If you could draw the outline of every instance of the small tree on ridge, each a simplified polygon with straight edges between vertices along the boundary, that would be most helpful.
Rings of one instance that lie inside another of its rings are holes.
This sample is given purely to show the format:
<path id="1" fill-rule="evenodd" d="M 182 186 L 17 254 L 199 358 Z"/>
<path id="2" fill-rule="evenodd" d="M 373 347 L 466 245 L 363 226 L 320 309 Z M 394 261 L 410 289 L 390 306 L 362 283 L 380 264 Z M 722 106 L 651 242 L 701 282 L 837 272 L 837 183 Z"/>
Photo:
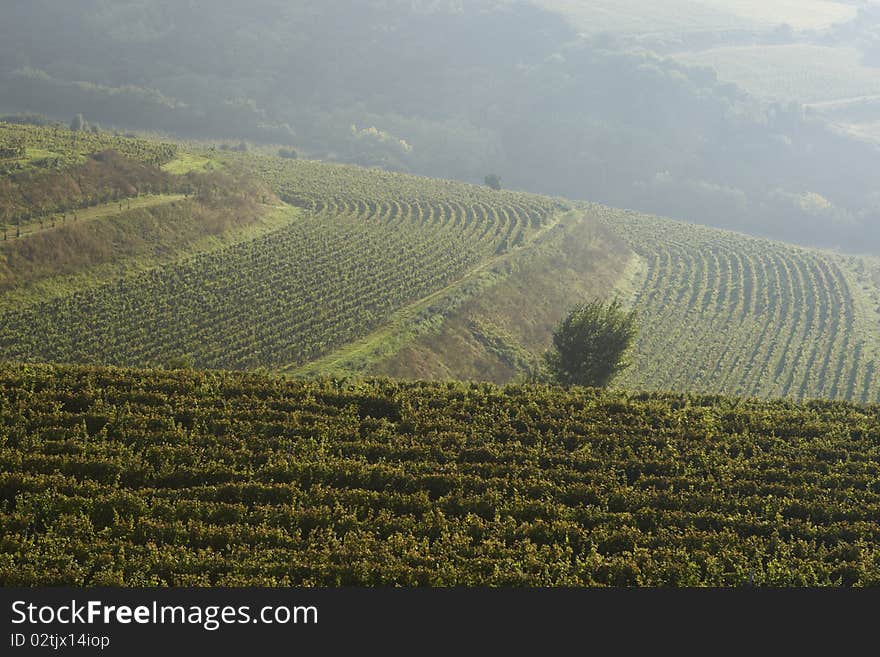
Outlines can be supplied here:
<path id="1" fill-rule="evenodd" d="M 487 174 L 484 179 L 484 183 L 489 187 L 495 190 L 500 190 L 502 186 L 500 177 L 495 174 Z"/>
<path id="2" fill-rule="evenodd" d="M 597 299 L 588 303 L 576 305 L 559 324 L 553 333 L 553 347 L 544 355 L 544 362 L 549 378 L 558 384 L 606 387 L 616 375 L 628 366 L 625 357 L 638 332 L 635 311 L 625 311 L 617 298 L 609 303 Z"/>

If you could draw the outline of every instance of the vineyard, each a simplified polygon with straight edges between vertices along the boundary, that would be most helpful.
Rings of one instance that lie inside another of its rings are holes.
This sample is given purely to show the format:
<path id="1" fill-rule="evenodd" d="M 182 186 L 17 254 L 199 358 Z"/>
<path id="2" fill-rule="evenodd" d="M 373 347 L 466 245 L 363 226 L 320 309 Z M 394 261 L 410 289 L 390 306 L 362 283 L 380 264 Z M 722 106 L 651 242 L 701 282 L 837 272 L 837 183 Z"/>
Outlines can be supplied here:
<path id="1" fill-rule="evenodd" d="M 112 150 L 130 159 L 153 166 L 159 166 L 171 161 L 179 152 L 177 145 L 131 136 L 122 136 L 106 132 L 96 133 L 69 130 L 62 127 L 42 127 L 4 123 L 0 122 L 0 166 L 5 174 L 36 168 L 48 168 L 63 169 L 85 162 L 91 154 Z"/>
<path id="2" fill-rule="evenodd" d="M 137 365 L 157 364 L 170 354 L 186 357 L 199 367 L 242 369 L 299 365 L 374 329 L 397 308 L 420 299 L 458 279 L 480 263 L 525 244 L 564 207 L 552 199 L 348 167 L 251 157 L 227 163 L 235 171 L 248 171 L 269 183 L 283 199 L 306 210 L 306 216 L 258 239 L 192 257 L 152 270 L 5 313 L 0 318 L 0 354 L 7 360 L 80 362 Z"/>
<path id="3" fill-rule="evenodd" d="M 876 370 L 880 340 L 880 260 L 823 252 L 599 206 L 348 166 L 207 149 L 192 152 L 124 138 L 25 128 L 0 150 L 16 170 L 3 177 L 7 216 L 21 216 L 23 199 L 54 189 L 24 225 L 29 232 L 0 245 L 0 586 L 62 585 L 465 586 L 880 585 L 880 407 L 804 397 L 880 401 Z M 632 364 L 614 390 L 361 378 L 368 371 L 404 376 L 514 379 L 534 368 L 554 323 L 574 301 L 616 291 L 638 311 L 641 329 Z M 44 224 L 66 203 L 90 204 L 76 223 Z M 309 378 L 294 381 L 248 371 L 263 369 Z"/>
<path id="4" fill-rule="evenodd" d="M 409 378 L 484 379 L 504 383 L 532 373 L 556 323 L 572 303 L 598 295 L 621 294 L 638 309 L 642 330 L 629 368 L 615 384 L 629 390 L 669 390 L 749 396 L 880 401 L 877 367 L 880 341 L 880 268 L 873 260 L 805 249 L 725 231 L 564 200 L 359 167 L 208 148 L 189 152 L 155 143 L 101 135 L 78 135 L 67 130 L 8 127 L 30 148 L 57 149 L 73 162 L 67 170 L 13 175 L 17 213 L 42 188 L 61 189 L 39 206 L 54 207 L 71 199 L 49 176 L 87 176 L 77 184 L 81 201 L 132 184 L 179 193 L 155 198 L 132 186 L 134 210 L 121 200 L 78 211 L 82 219 L 76 226 L 35 214 L 18 238 L 0 245 L 0 360 L 19 362 L 56 362 L 151 367 L 172 361 L 210 369 L 265 369 L 296 376 L 360 376 L 369 373 Z M 229 230 L 245 231 L 202 248 L 179 248 L 174 240 L 196 244 Z M 88 149 L 114 146 L 97 159 Z"/>
<path id="5" fill-rule="evenodd" d="M 800 398 L 817 397 L 872 401 L 880 400 L 880 390 L 875 374 L 879 325 L 865 317 L 849 282 L 851 263 L 860 261 L 728 232 L 649 217 L 619 214 L 609 220 L 646 262 L 645 281 L 634 300 L 644 327 L 640 335 L 634 367 L 626 373 L 620 385 L 645 389 L 699 390 L 725 394 Z"/>
<path id="6" fill-rule="evenodd" d="M 342 212 L 368 216 L 402 218 L 409 216 L 421 222 L 438 223 L 482 235 L 481 228 L 494 234 L 501 230 L 512 246 L 521 243 L 529 229 L 541 226 L 548 213 L 567 208 L 570 204 L 546 197 L 514 191 L 496 191 L 483 186 L 465 184 L 450 180 L 427 178 L 356 166 L 305 160 L 288 160 L 276 157 L 223 152 L 213 155 L 231 170 L 244 172 L 266 182 L 285 202 L 317 212 Z"/>
<path id="7" fill-rule="evenodd" d="M 34 366 L 0 367 L 0 585 L 590 585 L 880 585 L 880 452 L 877 408 L 834 402 L 797 403 L 650 393 L 634 394 L 492 384 L 367 382 L 349 386 L 331 382 L 290 382 L 244 373 Z"/>

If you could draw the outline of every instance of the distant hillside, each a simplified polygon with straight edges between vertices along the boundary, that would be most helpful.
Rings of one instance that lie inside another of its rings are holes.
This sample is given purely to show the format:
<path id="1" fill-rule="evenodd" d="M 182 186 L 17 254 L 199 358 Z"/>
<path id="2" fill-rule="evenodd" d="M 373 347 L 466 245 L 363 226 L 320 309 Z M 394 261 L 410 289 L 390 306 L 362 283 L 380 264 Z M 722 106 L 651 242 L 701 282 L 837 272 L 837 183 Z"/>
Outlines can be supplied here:
<path id="1" fill-rule="evenodd" d="M 5 0 L 0 28 L 0 113 L 41 113 L 66 124 L 82 113 L 88 123 L 112 129 L 162 131 L 179 137 L 279 144 L 317 158 L 477 183 L 493 172 L 512 188 L 638 210 L 812 246 L 839 247 L 855 253 L 880 253 L 880 225 L 874 172 L 880 168 L 880 149 L 842 134 L 819 115 L 795 104 L 766 102 L 702 65 L 708 58 L 688 60 L 694 67 L 653 53 L 721 46 L 794 39 L 780 24 L 817 28 L 854 16 L 855 7 L 825 0 L 732 3 L 724 0 L 605 0 L 587 3 L 567 0 L 272 0 L 189 2 L 166 0 Z M 742 79 L 770 77 L 773 89 L 783 88 L 763 58 Z M 837 66 L 830 77 L 850 81 L 855 71 Z"/>
<path id="2" fill-rule="evenodd" d="M 249 374 L 3 365 L 0 374 L 0 586 L 61 585 L 189 586 L 488 585 L 527 586 L 863 586 L 880 584 L 878 408 L 828 402 L 803 404 L 664 394 L 632 394 L 522 386 L 502 388 L 486 384 L 369 382 L 350 386 L 332 382 L 290 382 Z"/>

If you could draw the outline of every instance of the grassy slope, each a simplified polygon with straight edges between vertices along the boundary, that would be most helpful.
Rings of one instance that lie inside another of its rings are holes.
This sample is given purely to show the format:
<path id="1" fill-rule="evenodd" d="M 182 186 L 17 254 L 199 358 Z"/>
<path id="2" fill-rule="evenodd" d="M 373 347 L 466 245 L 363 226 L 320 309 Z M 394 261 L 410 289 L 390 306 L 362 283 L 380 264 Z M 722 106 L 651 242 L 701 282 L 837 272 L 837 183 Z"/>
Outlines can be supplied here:
<path id="1" fill-rule="evenodd" d="M 165 266 L 200 253 L 214 252 L 226 247 L 247 242 L 280 229 L 302 214 L 299 209 L 284 205 L 253 205 L 247 211 L 225 212 L 210 211 L 191 200 L 162 206 L 123 212 L 94 222 L 71 225 L 25 239 L 6 242 L 0 246 L 0 308 L 18 308 L 61 296 L 70 295 L 148 270 Z"/>
<path id="2" fill-rule="evenodd" d="M 186 199 L 184 194 L 151 194 L 121 201 L 116 201 L 105 203 L 71 212 L 71 218 L 46 218 L 20 223 L 20 237 L 24 238 L 38 234 L 44 231 L 62 229 L 68 222 L 73 223 L 86 222 L 120 215 L 130 210 L 145 209 L 168 204 Z M 72 219 L 75 213 L 76 219 Z"/>
<path id="3" fill-rule="evenodd" d="M 219 165 L 218 163 L 207 156 L 191 152 L 180 152 L 173 160 L 165 164 L 160 168 L 165 172 L 177 175 L 183 175 L 190 172 L 204 172 L 216 169 Z"/>
<path id="4" fill-rule="evenodd" d="M 366 371 L 403 378 L 512 381 L 528 373 L 548 344 L 553 326 L 572 303 L 596 296 L 620 295 L 638 310 L 642 328 L 631 367 L 617 383 L 631 389 L 668 389 L 775 397 L 822 397 L 873 401 L 880 398 L 880 388 L 874 374 L 880 367 L 880 275 L 875 260 L 797 247 L 720 230 L 592 206 L 581 221 L 570 222 L 548 243 L 519 254 L 514 266 L 443 313 L 424 319 L 423 330 L 380 350 L 365 353 L 353 347 L 300 370 L 300 374 L 348 374 Z M 345 360 L 355 350 L 362 358 Z"/>
<path id="5" fill-rule="evenodd" d="M 551 330 L 572 304 L 598 296 L 606 296 L 624 275 L 633 254 L 624 243 L 597 221 L 593 213 L 587 211 L 570 217 L 546 243 L 521 255 L 506 276 L 502 276 L 446 316 L 432 331 L 372 365 L 370 372 L 406 378 L 437 379 L 473 379 L 503 382 L 519 376 L 533 366 L 538 356 L 548 346 Z"/>
<path id="6" fill-rule="evenodd" d="M 41 127 L 11 124 L 0 122 L 0 143 L 21 143 L 27 149 L 22 162 L 12 162 L 16 169 L 27 170 L 32 167 L 43 168 L 49 163 L 66 168 L 85 162 L 91 154 L 107 150 L 114 150 L 127 157 L 146 163 L 161 165 L 171 161 L 178 155 L 178 149 L 176 145 L 161 142 L 154 139 L 127 137 L 105 132 L 94 134 L 90 132 L 75 132 L 59 127 Z M 11 163 L 4 160 L 4 166 Z"/>
<path id="7" fill-rule="evenodd" d="M 143 195 L 66 211 L 65 215 L 47 216 L 21 223 L 21 238 L 12 227 L 7 240 L 0 242 L 0 308 L 15 309 L 57 297 L 72 294 L 183 259 L 254 239 L 287 225 L 303 213 L 246 182 L 224 200 L 187 197 L 177 193 Z M 5 181 L 15 188 L 34 187 L 33 181 L 73 180 L 75 184 L 56 187 L 56 198 L 63 204 L 67 193 L 73 205 L 78 201 L 82 182 L 95 170 L 105 178 L 116 174 L 115 182 L 122 187 L 143 180 L 163 180 L 157 164 L 174 179 L 190 172 L 205 173 L 224 169 L 222 164 L 204 155 L 180 150 L 175 146 L 147 140 L 109 135 L 78 134 L 62 129 L 0 124 L 0 139 L 28 143 L 26 158 L 3 161 L 10 171 Z M 92 153 L 110 148 L 131 157 L 113 174 L 115 159 L 103 170 L 90 157 Z"/>

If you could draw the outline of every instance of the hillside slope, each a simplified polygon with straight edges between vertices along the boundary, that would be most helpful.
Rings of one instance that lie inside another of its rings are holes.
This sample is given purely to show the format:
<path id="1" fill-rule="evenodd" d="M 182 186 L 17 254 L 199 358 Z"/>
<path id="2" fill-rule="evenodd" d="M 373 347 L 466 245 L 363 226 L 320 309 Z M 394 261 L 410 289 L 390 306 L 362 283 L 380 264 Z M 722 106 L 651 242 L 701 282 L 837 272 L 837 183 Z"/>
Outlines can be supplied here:
<path id="1" fill-rule="evenodd" d="M 321 585 L 664 585 L 880 585 L 880 469 L 878 408 L 830 402 L 801 404 L 664 394 L 634 394 L 521 386 L 503 388 L 488 384 L 368 382 L 351 386 L 330 382 L 288 382 L 255 374 L 2 365 L 0 377 L 0 585 Z"/>
<path id="2" fill-rule="evenodd" d="M 68 124 L 76 113 L 112 128 L 158 130 L 183 137 L 281 144 L 316 157 L 476 183 L 491 171 L 517 189 L 625 207 L 813 246 L 840 247 L 859 253 L 880 253 L 874 174 L 880 167 L 880 149 L 846 136 L 818 114 L 788 103 L 766 103 L 704 66 L 688 66 L 657 54 L 732 44 L 825 42 L 830 38 L 860 49 L 869 64 L 877 21 L 859 0 L 666 0 L 662 3 L 645 0 L 296 0 L 214 0 L 209 4 L 152 0 L 5 0 L 0 33 L 0 113 L 41 113 Z M 832 115 L 870 130 L 879 115 L 869 102 Z M 833 50 L 800 68 L 811 85 Z M 759 57 L 745 80 L 779 68 Z M 848 65 L 835 68 L 834 80 L 848 80 L 859 72 Z M 805 193 L 823 197 L 821 206 L 803 206 Z M 803 51 L 795 50 L 783 59 L 802 59 Z M 711 63 L 700 53 L 695 63 Z"/>
<path id="3" fill-rule="evenodd" d="M 103 201 L 92 194 L 59 195 L 39 213 L 11 202 L 16 228 L 0 246 L 0 360 L 152 366 L 172 360 L 210 369 L 268 369 L 297 377 L 387 375 L 404 378 L 511 381 L 533 373 L 555 324 L 573 303 L 617 294 L 638 311 L 641 328 L 631 367 L 616 384 L 626 388 L 776 397 L 879 400 L 880 261 L 819 251 L 601 206 L 379 170 L 225 150 L 185 148 L 110 136 L 79 138 L 64 130 L 14 128 L 12 136 L 26 135 L 25 153 L 7 159 L 6 199 L 22 199 L 23 190 L 44 189 L 44 179 L 117 180 L 118 199 Z M 162 195 L 144 195 L 134 181 L 160 182 Z M 55 152 L 57 156 L 35 160 L 31 151 Z M 110 142 L 119 148 L 90 154 Z M 33 213 L 22 225 L 22 211 Z"/>
<path id="4" fill-rule="evenodd" d="M 302 365 L 375 330 L 395 312 L 453 285 L 506 254 L 526 249 L 554 226 L 567 207 L 557 200 L 514 192 L 499 192 L 483 187 L 344 166 L 212 152 L 215 173 L 168 177 L 177 181 L 204 181 L 195 200 L 240 216 L 248 216 L 248 187 L 256 177 L 272 188 L 285 203 L 288 220 L 270 230 L 212 248 L 179 252 L 174 258 L 97 279 L 81 288 L 66 284 L 83 257 L 75 239 L 87 232 L 130 241 L 139 231 L 135 217 L 124 216 L 63 227 L 46 237 L 25 235 L 3 245 L 11 288 L 0 300 L 9 309 L 0 316 L 0 357 L 10 360 L 152 365 L 170 356 L 187 358 L 200 367 L 280 369 Z M 19 254 L 32 252 L 39 241 L 68 246 L 70 267 L 54 266 Z M 22 291 L 36 276 L 50 293 L 26 295 Z M 125 248 L 108 245 L 107 260 L 125 256 Z M 176 159 L 164 168 L 182 171 Z M 172 212 L 185 216 L 186 210 L 172 206 Z M 80 262 L 86 269 L 100 263 Z"/>
<path id="5" fill-rule="evenodd" d="M 647 264 L 642 285 L 631 299 L 643 323 L 632 367 L 619 383 L 623 386 L 658 390 L 665 389 L 707 391 L 739 395 L 839 398 L 868 401 L 880 400 L 880 383 L 877 379 L 880 333 L 874 259 L 843 256 L 750 237 L 741 234 L 628 213 L 611 215 L 615 228 Z"/>
<path id="6" fill-rule="evenodd" d="M 880 401 L 880 382 L 876 375 L 880 361 L 880 267 L 875 259 L 812 250 L 716 229 L 597 206 L 583 206 L 579 211 L 582 220 L 567 223 L 549 248 L 529 254 L 509 276 L 448 313 L 427 332 L 394 353 L 375 359 L 367 371 L 405 378 L 492 380 L 503 384 L 528 374 L 549 343 L 553 327 L 572 304 L 598 296 L 618 295 L 637 310 L 641 331 L 632 355 L 632 365 L 615 384 L 628 389 L 671 390 L 767 397 L 818 398 Z"/>
<path id="7" fill-rule="evenodd" d="M 640 264 L 639 259 L 623 240 L 601 220 L 599 212 L 579 211 L 540 247 L 522 255 L 510 269 L 448 313 L 428 331 L 414 339 L 397 351 L 376 359 L 367 369 L 370 373 L 407 378 L 432 379 L 468 379 L 507 382 L 531 373 L 539 363 L 540 355 L 548 348 L 553 328 L 575 302 L 606 296 L 617 287 L 623 287 Z"/>

